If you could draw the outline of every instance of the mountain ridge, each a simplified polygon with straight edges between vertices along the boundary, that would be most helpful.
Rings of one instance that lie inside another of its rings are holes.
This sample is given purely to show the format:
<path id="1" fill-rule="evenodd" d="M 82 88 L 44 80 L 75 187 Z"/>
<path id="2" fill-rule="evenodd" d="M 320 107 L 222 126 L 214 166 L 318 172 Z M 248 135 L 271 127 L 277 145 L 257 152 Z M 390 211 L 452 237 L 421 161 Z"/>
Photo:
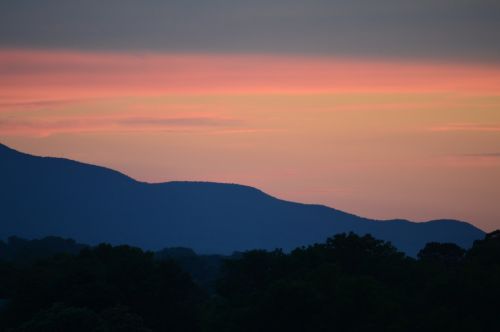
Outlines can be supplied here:
<path id="1" fill-rule="evenodd" d="M 416 223 L 405 219 L 375 220 L 355 215 L 323 205 L 298 203 L 276 198 L 255 187 L 237 184 L 196 181 L 174 181 L 158 183 L 150 183 L 138 181 L 120 172 L 108 168 L 62 158 L 32 156 L 0 144 L 0 179 L 3 185 L 0 190 L 2 221 L 0 237 L 15 235 L 30 238 L 51 235 L 71 237 L 87 243 L 110 242 L 115 244 L 127 243 L 148 249 L 169 246 L 189 246 L 198 252 L 215 253 L 225 253 L 258 248 L 267 249 L 282 248 L 289 251 L 295 247 L 319 242 L 336 233 L 352 231 L 359 234 L 370 233 L 375 236 L 389 241 L 412 256 L 428 242 L 453 242 L 468 248 L 475 239 L 483 238 L 485 232 L 470 224 L 459 220 L 443 219 Z"/>

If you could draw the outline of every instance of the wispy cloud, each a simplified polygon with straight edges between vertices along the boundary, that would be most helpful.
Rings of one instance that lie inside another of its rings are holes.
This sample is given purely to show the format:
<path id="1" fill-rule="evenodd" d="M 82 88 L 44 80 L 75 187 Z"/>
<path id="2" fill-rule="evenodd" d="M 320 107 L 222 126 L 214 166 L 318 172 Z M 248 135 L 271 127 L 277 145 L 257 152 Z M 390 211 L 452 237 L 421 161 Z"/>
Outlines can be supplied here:
<path id="1" fill-rule="evenodd" d="M 469 158 L 500 158 L 500 152 L 488 152 L 484 153 L 476 153 L 462 154 L 458 156 Z"/>
<path id="2" fill-rule="evenodd" d="M 95 101 L 95 98 L 77 99 L 50 99 L 46 100 L 42 99 L 34 99 L 32 100 L 28 98 L 27 100 L 20 100 L 0 101 L 0 113 L 18 113 L 26 111 L 37 111 L 50 109 L 53 110 L 60 109 L 69 106 L 73 106 L 78 105 L 85 102 L 91 101 Z"/>
<path id="3" fill-rule="evenodd" d="M 299 93 L 364 92 L 371 93 L 458 92 L 463 93 L 486 92 L 497 93 L 500 88 L 500 67 L 493 65 L 438 64 L 430 62 L 392 61 L 372 59 L 353 59 L 338 57 L 314 56 L 289 56 L 249 54 L 227 54 L 123 53 L 11 50 L 0 49 L 0 97 L 4 100 L 15 98 L 25 100 L 69 98 L 74 99 L 107 97 L 205 93 L 239 94 L 244 93 Z"/>
<path id="4" fill-rule="evenodd" d="M 240 126 L 242 131 L 244 128 L 241 120 L 232 118 L 214 117 L 148 117 L 126 116 L 119 116 L 115 117 L 82 117 L 42 119 L 37 120 L 33 119 L 26 120 L 8 119 L 0 120 L 0 134 L 5 135 L 15 135 L 48 136 L 56 134 L 65 133 L 104 132 L 157 131 L 171 131 L 180 132 L 184 131 L 215 130 L 224 130 L 240 128 Z"/>
<path id="5" fill-rule="evenodd" d="M 432 159 L 430 165 L 439 165 L 447 167 L 460 168 L 467 168 L 471 169 L 496 167 L 500 166 L 500 152 L 478 152 L 476 153 L 460 153 L 445 155 Z"/>
<path id="6" fill-rule="evenodd" d="M 468 131 L 473 132 L 500 132 L 500 124 L 494 123 L 490 124 L 478 123 L 451 123 L 432 127 L 431 126 L 430 131 L 441 132 L 452 132 L 459 131 L 464 132 Z"/>

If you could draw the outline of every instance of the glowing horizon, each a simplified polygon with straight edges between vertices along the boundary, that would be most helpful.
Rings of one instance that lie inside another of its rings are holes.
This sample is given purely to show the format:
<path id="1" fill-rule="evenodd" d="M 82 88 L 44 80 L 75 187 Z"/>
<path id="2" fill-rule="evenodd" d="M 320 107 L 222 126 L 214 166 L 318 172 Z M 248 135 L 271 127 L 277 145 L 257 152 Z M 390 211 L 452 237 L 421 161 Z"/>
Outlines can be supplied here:
<path id="1" fill-rule="evenodd" d="M 19 49 L 0 49 L 0 141 L 28 153 L 65 157 L 111 167 L 140 180 L 155 182 L 170 180 L 199 180 L 240 183 L 254 186 L 281 198 L 312 203 L 321 203 L 356 214 L 379 219 L 404 218 L 418 220 L 449 218 L 466 220 L 486 230 L 497 228 L 500 215 L 496 200 L 500 195 L 500 65 L 468 62 L 443 62 L 420 60 L 324 56 L 251 54 L 88 51 Z"/>

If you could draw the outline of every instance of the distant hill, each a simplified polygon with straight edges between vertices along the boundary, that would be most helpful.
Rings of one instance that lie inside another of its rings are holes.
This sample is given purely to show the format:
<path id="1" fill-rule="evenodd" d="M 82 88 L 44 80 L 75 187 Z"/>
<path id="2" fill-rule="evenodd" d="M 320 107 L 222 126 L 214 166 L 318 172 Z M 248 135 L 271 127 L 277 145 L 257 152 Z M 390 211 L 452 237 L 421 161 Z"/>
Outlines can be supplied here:
<path id="1" fill-rule="evenodd" d="M 103 242 L 134 245 L 147 249 L 159 249 L 167 246 L 189 247 L 200 253 L 219 253 L 223 254 L 257 248 L 268 249 L 281 248 L 288 250 L 298 246 L 321 242 L 333 234 L 352 231 L 359 234 L 371 233 L 374 237 L 392 242 L 395 246 L 413 256 L 428 242 L 452 242 L 464 247 L 470 247 L 473 241 L 484 237 L 484 232 L 467 223 L 454 220 L 440 220 L 418 223 L 402 220 L 377 221 L 357 216 L 324 206 L 289 202 L 272 197 L 257 189 L 243 185 L 202 182 L 172 182 L 153 184 L 139 182 L 114 170 L 60 158 L 39 157 L 21 153 L 0 144 L 0 239 L 14 235 L 31 239 L 47 236 L 70 237 L 80 242 L 92 244 Z"/>

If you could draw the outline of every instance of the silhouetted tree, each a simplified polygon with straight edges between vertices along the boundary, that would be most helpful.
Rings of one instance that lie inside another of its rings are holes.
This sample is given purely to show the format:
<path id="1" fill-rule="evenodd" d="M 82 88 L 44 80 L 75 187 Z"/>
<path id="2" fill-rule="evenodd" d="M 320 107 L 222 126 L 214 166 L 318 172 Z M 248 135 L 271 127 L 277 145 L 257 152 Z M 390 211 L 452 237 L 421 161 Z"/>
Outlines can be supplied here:
<path id="1" fill-rule="evenodd" d="M 85 308 L 98 313 L 117 306 L 125 306 L 130 309 L 130 313 L 144 320 L 145 325 L 156 331 L 199 331 L 200 309 L 204 299 L 203 294 L 190 279 L 189 275 L 181 270 L 173 261 L 163 262 L 154 261 L 152 253 L 146 253 L 139 249 L 126 246 L 112 247 L 108 245 L 101 245 L 92 249 L 84 249 L 78 256 L 60 255 L 40 262 L 27 269 L 22 278 L 18 281 L 17 290 L 6 309 L 4 322 L 9 326 L 18 326 L 21 322 L 30 320 L 39 312 L 44 312 L 45 317 L 54 313 L 66 315 L 67 311 L 57 307 L 51 311 L 46 311 L 56 303 L 71 308 Z"/>
<path id="2" fill-rule="evenodd" d="M 58 303 L 53 305 L 49 308 L 41 311 L 34 315 L 32 319 L 24 323 L 18 328 L 14 329 L 15 332 L 61 332 L 65 331 L 80 332 L 96 332 L 102 323 L 100 317 L 92 310 L 85 308 L 79 308 L 66 306 L 63 304 Z"/>
<path id="3" fill-rule="evenodd" d="M 466 250 L 453 243 L 441 243 L 431 242 L 426 245 L 418 254 L 418 258 L 423 261 L 436 263 L 447 264 L 455 264 L 461 261 L 465 257 Z"/>
<path id="4" fill-rule="evenodd" d="M 208 298 L 175 261 L 202 281 L 204 272 L 214 278 L 214 270 L 205 269 L 209 258 L 201 256 L 186 248 L 167 249 L 155 254 L 131 247 L 103 245 L 85 249 L 77 254 L 60 254 L 35 262 L 22 259 L 22 263 L 0 261 L 0 331 L 94 331 L 98 332 L 227 331 L 253 332 L 258 331 L 410 331 L 494 331 L 498 328 L 497 313 L 500 303 L 500 231 L 494 231 L 478 241 L 468 250 L 446 243 L 429 243 L 420 252 L 417 260 L 398 252 L 390 243 L 378 240 L 369 235 L 339 234 L 315 245 L 298 248 L 291 252 L 255 250 L 224 258 L 217 256 L 219 264 L 223 261 L 214 292 Z M 12 247 L 28 248 L 39 243 L 15 239 Z"/>

